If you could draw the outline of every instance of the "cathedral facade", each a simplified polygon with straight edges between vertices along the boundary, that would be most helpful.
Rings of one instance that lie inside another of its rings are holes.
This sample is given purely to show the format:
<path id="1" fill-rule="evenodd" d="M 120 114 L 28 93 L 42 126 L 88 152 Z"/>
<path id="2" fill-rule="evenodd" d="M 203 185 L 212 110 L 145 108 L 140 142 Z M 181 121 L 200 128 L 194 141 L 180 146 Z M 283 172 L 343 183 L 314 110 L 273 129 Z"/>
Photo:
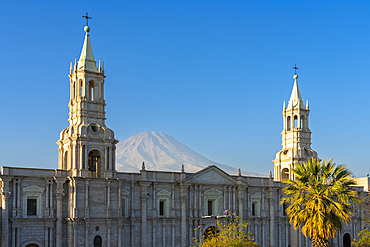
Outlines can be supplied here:
<path id="1" fill-rule="evenodd" d="M 227 174 L 216 166 L 210 166 L 195 173 L 188 173 L 183 169 L 178 172 L 147 171 L 143 163 L 140 173 L 117 172 L 115 165 L 115 146 L 117 142 L 113 131 L 106 126 L 104 90 L 105 83 L 104 66 L 100 61 L 97 66 L 92 51 L 89 34 L 90 28 L 86 25 L 84 44 L 79 60 L 70 65 L 70 76 L 69 127 L 62 131 L 58 142 L 59 158 L 59 169 L 42 169 L 2 167 L 0 176 L 1 182 L 1 247 L 72 247 L 83 246 L 87 247 L 160 246 L 186 247 L 191 245 L 193 238 L 199 239 L 203 238 L 205 230 L 216 226 L 216 215 L 224 215 L 226 210 L 239 216 L 250 223 L 249 229 L 260 247 L 309 247 L 312 243 L 302 233 L 291 226 L 284 210 L 284 205 L 279 205 L 283 188 L 282 179 L 293 178 L 291 170 L 296 162 L 303 162 L 311 157 L 318 158 L 317 153 L 311 149 L 311 133 L 309 127 L 309 110 L 308 103 L 304 104 L 297 82 L 298 76 L 294 74 L 294 85 L 288 105 L 284 103 L 283 112 L 284 125 L 282 133 L 282 150 L 276 154 L 274 162 L 274 177 L 253 177 L 243 176 L 240 172 L 236 176 Z M 344 226 L 343 232 L 337 232 L 337 238 L 330 240 L 332 246 L 347 246 L 346 241 L 353 239 L 364 226 L 359 210 L 357 207 L 350 224 Z M 368 186 L 356 188 L 361 198 L 367 194 Z"/>

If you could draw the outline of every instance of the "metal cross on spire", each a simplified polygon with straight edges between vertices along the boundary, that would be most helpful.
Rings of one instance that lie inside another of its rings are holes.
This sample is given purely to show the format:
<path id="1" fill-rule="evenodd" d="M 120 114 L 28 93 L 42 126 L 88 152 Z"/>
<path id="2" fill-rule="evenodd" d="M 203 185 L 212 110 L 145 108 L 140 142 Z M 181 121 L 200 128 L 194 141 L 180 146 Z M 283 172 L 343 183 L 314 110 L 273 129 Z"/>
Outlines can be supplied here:
<path id="1" fill-rule="evenodd" d="M 86 26 L 88 26 L 88 19 L 92 19 L 92 17 L 89 17 L 87 12 L 86 11 L 86 15 L 81 17 L 86 18 Z"/>
<path id="2" fill-rule="evenodd" d="M 295 69 L 295 73 L 296 75 L 296 70 L 299 69 L 296 65 L 296 63 L 294 67 L 291 67 Z"/>

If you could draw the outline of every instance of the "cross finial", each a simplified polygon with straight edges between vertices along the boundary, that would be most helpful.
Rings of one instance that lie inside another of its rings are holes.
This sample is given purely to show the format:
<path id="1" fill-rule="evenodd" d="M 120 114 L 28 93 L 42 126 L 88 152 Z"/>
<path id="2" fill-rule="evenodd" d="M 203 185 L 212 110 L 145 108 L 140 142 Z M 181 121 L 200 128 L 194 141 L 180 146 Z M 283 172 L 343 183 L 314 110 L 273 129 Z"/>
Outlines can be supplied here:
<path id="1" fill-rule="evenodd" d="M 86 18 L 86 26 L 88 26 L 88 19 L 92 19 L 92 17 L 89 17 L 87 12 L 86 11 L 86 15 L 81 17 Z"/>
<path id="2" fill-rule="evenodd" d="M 295 69 L 295 73 L 296 75 L 296 70 L 299 69 L 296 65 L 296 63 L 294 67 L 291 67 Z"/>

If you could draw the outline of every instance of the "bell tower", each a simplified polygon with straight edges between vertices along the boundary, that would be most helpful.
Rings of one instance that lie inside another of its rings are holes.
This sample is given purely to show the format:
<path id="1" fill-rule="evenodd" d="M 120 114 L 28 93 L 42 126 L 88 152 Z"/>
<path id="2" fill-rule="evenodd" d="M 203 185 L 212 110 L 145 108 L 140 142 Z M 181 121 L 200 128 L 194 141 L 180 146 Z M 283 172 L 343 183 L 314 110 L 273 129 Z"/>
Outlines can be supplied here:
<path id="1" fill-rule="evenodd" d="M 98 69 L 93 54 L 89 36 L 90 28 L 87 24 L 84 28 L 85 33 L 85 37 L 82 50 L 78 62 L 76 57 L 74 64 L 70 63 L 70 72 L 69 76 L 70 80 L 69 123 L 69 127 L 63 130 L 60 135 L 60 139 L 57 143 L 59 147 L 59 169 L 66 170 L 70 172 L 69 176 L 96 177 L 112 178 L 116 176 L 115 159 L 115 146 L 118 142 L 114 137 L 114 132 L 105 125 L 105 113 L 104 86 L 105 82 L 104 67 L 99 59 Z"/>
<path id="2" fill-rule="evenodd" d="M 274 161 L 273 159 L 274 167 L 274 181 L 282 181 L 285 179 L 294 179 L 291 169 L 295 166 L 296 163 L 301 163 L 308 160 L 310 158 L 318 158 L 317 153 L 311 149 L 311 132 L 309 128 L 309 112 L 308 99 L 305 107 L 297 82 L 298 77 L 297 73 L 293 76 L 294 82 L 293 88 L 287 108 L 284 100 L 283 111 L 283 129 L 281 133 L 282 137 L 282 150 L 277 153 Z M 294 67 L 292 68 L 299 69 Z"/>

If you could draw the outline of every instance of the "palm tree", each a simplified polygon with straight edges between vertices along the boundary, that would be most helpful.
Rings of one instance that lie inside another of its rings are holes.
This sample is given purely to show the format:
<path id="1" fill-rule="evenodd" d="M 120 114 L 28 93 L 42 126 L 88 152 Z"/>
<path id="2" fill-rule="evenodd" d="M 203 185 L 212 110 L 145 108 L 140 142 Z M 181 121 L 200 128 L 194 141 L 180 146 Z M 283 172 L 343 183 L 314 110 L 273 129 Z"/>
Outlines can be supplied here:
<path id="1" fill-rule="evenodd" d="M 286 203 L 290 206 L 285 210 L 290 218 L 290 223 L 292 223 L 296 229 L 302 226 L 302 232 L 312 240 L 312 247 L 325 246 L 329 246 L 327 240 L 332 237 L 335 237 L 336 231 L 342 229 L 342 222 L 348 223 L 353 210 L 350 203 L 357 200 L 356 193 L 351 185 L 355 184 L 351 178 L 352 174 L 345 165 L 337 165 L 330 160 L 328 163 L 325 158 L 321 164 L 319 159 L 310 159 L 305 163 L 301 164 L 297 163 L 292 171 L 295 176 L 294 180 L 287 179 L 282 181 L 288 185 L 284 189 L 284 196 L 280 203 L 282 204 Z"/>

